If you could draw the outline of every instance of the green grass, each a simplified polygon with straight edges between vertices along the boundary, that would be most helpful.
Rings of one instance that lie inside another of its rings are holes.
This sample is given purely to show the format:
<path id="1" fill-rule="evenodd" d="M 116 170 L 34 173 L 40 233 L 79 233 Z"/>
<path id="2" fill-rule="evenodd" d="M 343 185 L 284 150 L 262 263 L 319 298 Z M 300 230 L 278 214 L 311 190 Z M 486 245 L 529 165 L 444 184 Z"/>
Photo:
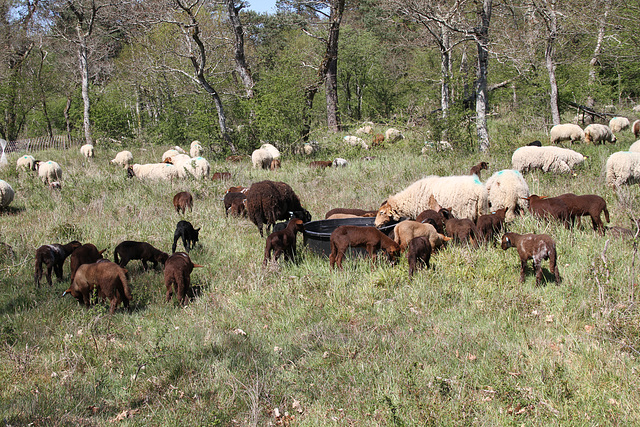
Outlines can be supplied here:
<path id="1" fill-rule="evenodd" d="M 16 189 L 15 201 L 0 217 L 0 240 L 12 247 L 12 252 L 0 251 L 0 419 L 7 425 L 103 425 L 129 414 L 121 423 L 136 425 L 363 425 L 372 426 L 423 425 L 477 425 L 638 424 L 640 403 L 637 355 L 640 348 L 637 275 L 634 241 L 611 239 L 599 236 L 590 229 L 590 221 L 573 231 L 526 216 L 508 225 L 513 232 L 547 232 L 557 240 L 562 285 L 549 281 L 538 287 L 530 267 L 525 283 L 520 284 L 517 252 L 493 247 L 449 246 L 432 257 L 433 269 L 418 271 L 411 281 L 405 257 L 395 266 L 347 258 L 344 271 L 330 271 L 327 260 L 300 248 L 300 261 L 262 269 L 264 241 L 249 220 L 225 217 L 221 198 L 226 187 L 270 179 L 288 182 L 316 220 L 333 207 L 375 208 L 387 197 L 427 174 L 464 174 L 481 159 L 490 163 L 482 178 L 510 165 L 510 154 L 522 141 L 496 147 L 492 154 L 456 152 L 419 155 L 422 139 L 410 137 L 395 145 L 365 153 L 339 147 L 336 136 L 315 159 L 348 158 L 350 167 L 323 171 L 307 168 L 308 159 L 284 158 L 282 170 L 272 172 L 252 170 L 248 162 L 236 166 L 213 160 L 213 170 L 233 172 L 231 183 L 191 180 L 155 183 L 128 180 L 125 173 L 108 164 L 117 149 L 96 149 L 96 158 L 87 164 L 77 151 L 38 153 L 38 158 L 57 160 L 64 169 L 61 192 L 51 192 L 33 175 L 14 171 L 15 154 L 0 175 Z M 144 272 L 138 260 L 129 264 L 133 299 L 130 313 L 121 308 L 111 317 L 105 303 L 86 309 L 61 293 L 68 287 L 68 263 L 65 267 L 65 282 L 33 287 L 33 255 L 39 245 L 76 239 L 94 244 L 112 259 L 113 248 L 124 239 L 143 240 L 170 252 L 177 216 L 171 203 L 172 195 L 184 189 L 195 194 L 194 211 L 183 216 L 201 230 L 199 246 L 190 253 L 193 261 L 206 266 L 193 272 L 192 281 L 204 291 L 185 308 L 165 301 L 161 271 Z M 525 177 L 533 194 L 553 195 L 565 192 L 601 194 L 608 202 L 612 224 L 630 227 L 629 215 L 638 213 L 640 193 L 636 185 L 616 192 L 604 186 L 604 163 L 611 152 L 626 148 L 632 141 L 631 135 L 623 135 L 616 146 L 572 146 L 590 158 L 574 177 L 533 172 Z M 139 147 L 132 150 L 137 163 L 158 160 L 165 147 Z M 364 155 L 376 156 L 373 161 L 361 160 Z"/>

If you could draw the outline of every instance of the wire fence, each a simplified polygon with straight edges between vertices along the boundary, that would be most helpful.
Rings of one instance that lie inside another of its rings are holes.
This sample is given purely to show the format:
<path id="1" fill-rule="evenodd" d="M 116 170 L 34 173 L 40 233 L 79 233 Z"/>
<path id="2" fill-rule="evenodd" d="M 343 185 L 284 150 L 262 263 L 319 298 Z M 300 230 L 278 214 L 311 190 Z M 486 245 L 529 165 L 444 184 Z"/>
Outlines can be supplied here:
<path id="1" fill-rule="evenodd" d="M 60 135 L 61 136 L 47 137 L 39 137 L 7 142 L 4 152 L 7 153 L 31 153 L 48 149 L 68 149 L 74 147 L 79 147 L 84 141 L 80 139 L 75 139 Z"/>

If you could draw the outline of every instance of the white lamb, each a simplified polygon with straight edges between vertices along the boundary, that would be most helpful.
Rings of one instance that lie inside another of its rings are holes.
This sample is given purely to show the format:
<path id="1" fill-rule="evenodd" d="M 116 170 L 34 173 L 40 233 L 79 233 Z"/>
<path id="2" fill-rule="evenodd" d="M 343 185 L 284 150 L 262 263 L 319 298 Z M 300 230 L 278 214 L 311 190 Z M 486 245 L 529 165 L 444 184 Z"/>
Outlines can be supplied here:
<path id="1" fill-rule="evenodd" d="M 117 153 L 114 159 L 111 160 L 112 163 L 120 166 L 126 168 L 133 163 L 133 156 L 131 152 L 129 151 L 122 151 L 118 153 Z"/>
<path id="2" fill-rule="evenodd" d="M 385 135 L 385 141 L 389 143 L 394 143 L 398 141 L 403 139 L 404 137 L 400 131 L 394 128 L 390 128 L 386 130 Z"/>
<path id="3" fill-rule="evenodd" d="M 528 210 L 528 201 L 523 199 L 530 196 L 529 187 L 521 174 L 517 170 L 508 169 L 496 172 L 487 180 L 486 185 L 490 207 L 492 211 L 504 208 L 508 208 L 505 219 L 509 221 L 515 218 L 519 212 L 523 212 Z"/>
<path id="4" fill-rule="evenodd" d="M 613 117 L 609 122 L 609 126 L 611 130 L 613 133 L 617 133 L 630 127 L 630 122 L 628 118 L 624 117 Z"/>
<path id="5" fill-rule="evenodd" d="M 190 155 L 192 158 L 201 156 L 203 151 L 203 148 L 199 141 L 195 140 L 191 142 L 190 151 Z"/>
<path id="6" fill-rule="evenodd" d="M 356 136 L 352 136 L 348 135 L 343 138 L 344 142 L 345 142 L 352 146 L 357 146 L 361 147 L 365 149 L 369 149 L 369 147 L 364 140 Z"/>
<path id="7" fill-rule="evenodd" d="M 373 129 L 371 125 L 366 125 L 356 130 L 355 134 L 357 135 L 370 134 L 372 133 Z"/>
<path id="8" fill-rule="evenodd" d="M 630 184 L 640 182 L 640 153 L 627 151 L 623 151 L 621 152 L 616 152 L 610 155 L 606 163 L 606 179 L 607 185 L 614 187 L 618 187 L 624 184 Z"/>
<path id="9" fill-rule="evenodd" d="M 574 167 L 582 163 L 585 159 L 583 155 L 572 150 L 553 146 L 546 146 L 542 147 L 532 146 L 525 146 L 517 149 L 512 156 L 512 168 L 522 173 L 535 169 L 540 169 L 545 172 L 560 173 L 570 173 Z"/>
<path id="10" fill-rule="evenodd" d="M 81 146 L 80 151 L 82 155 L 86 158 L 90 158 L 94 157 L 94 149 L 93 145 L 89 144 L 84 144 L 86 145 Z"/>
<path id="11" fill-rule="evenodd" d="M 6 207 L 13 201 L 15 193 L 13 189 L 10 184 L 5 181 L 0 179 L 0 208 Z"/>
<path id="12" fill-rule="evenodd" d="M 463 176 L 449 176 L 445 177 L 433 176 L 426 177 L 412 184 L 408 187 L 395 195 L 390 196 L 380 208 L 376 217 L 375 223 L 378 227 L 387 223 L 392 220 L 398 220 L 402 217 L 416 218 L 418 214 L 427 209 L 435 209 L 439 206 L 448 208 L 453 215 L 458 218 L 468 218 L 475 221 L 478 216 L 488 212 L 488 193 L 484 184 L 474 175 L 465 175 Z"/>
<path id="13" fill-rule="evenodd" d="M 281 154 L 280 153 L 278 149 L 273 145 L 269 143 L 263 143 L 259 149 L 263 149 L 267 151 L 271 154 L 273 160 L 274 159 L 279 159 Z"/>
<path id="14" fill-rule="evenodd" d="M 36 170 L 36 161 L 34 157 L 30 155 L 25 155 L 18 158 L 16 164 L 16 170 L 24 170 L 22 171 L 31 170 Z"/>
<path id="15" fill-rule="evenodd" d="M 616 138 L 609 126 L 600 124 L 591 124 L 586 127 L 584 131 L 585 137 L 585 142 L 590 142 L 594 143 L 603 142 L 609 142 L 614 143 L 616 142 Z"/>
<path id="16" fill-rule="evenodd" d="M 180 175 L 178 168 L 172 164 L 164 163 L 155 163 L 151 164 L 134 164 L 130 167 L 134 175 L 138 178 L 144 180 L 167 180 L 178 179 Z"/>
<path id="17" fill-rule="evenodd" d="M 273 158 L 270 152 L 264 149 L 258 149 L 254 150 L 251 157 L 252 159 L 253 168 L 269 169 Z"/>
<path id="18" fill-rule="evenodd" d="M 561 141 L 570 140 L 572 143 L 578 141 L 583 141 L 585 137 L 584 132 L 580 126 L 575 124 L 569 123 L 564 124 L 559 124 L 552 127 L 550 131 L 550 141 L 553 145 Z"/>
<path id="19" fill-rule="evenodd" d="M 41 179 L 45 185 L 47 185 L 55 181 L 60 181 L 62 177 L 62 170 L 60 166 L 57 162 L 53 161 L 47 161 L 45 162 L 40 162 L 37 167 L 38 171 L 38 175 Z"/>
<path id="20" fill-rule="evenodd" d="M 347 160 L 343 158 L 335 158 L 333 162 L 333 167 L 345 167 L 349 164 Z"/>

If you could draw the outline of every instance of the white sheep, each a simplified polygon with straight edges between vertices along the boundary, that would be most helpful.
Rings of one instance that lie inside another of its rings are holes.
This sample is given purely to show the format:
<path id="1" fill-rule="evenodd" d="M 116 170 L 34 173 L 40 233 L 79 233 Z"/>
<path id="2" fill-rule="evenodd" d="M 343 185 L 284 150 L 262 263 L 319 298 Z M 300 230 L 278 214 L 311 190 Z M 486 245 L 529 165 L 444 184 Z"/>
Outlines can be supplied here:
<path id="1" fill-rule="evenodd" d="M 10 184 L 5 181 L 0 179 L 0 208 L 3 208 L 9 205 L 13 201 L 15 193 L 13 189 Z"/>
<path id="2" fill-rule="evenodd" d="M 164 162 L 169 158 L 172 158 L 178 155 L 179 154 L 184 154 L 186 153 L 181 153 L 178 151 L 174 149 L 170 149 L 166 151 L 165 151 L 162 156 L 161 161 Z"/>
<path id="3" fill-rule="evenodd" d="M 209 162 L 203 157 L 198 156 L 191 159 L 190 165 L 194 171 L 189 170 L 195 178 L 208 178 L 210 174 L 211 167 Z"/>
<path id="4" fill-rule="evenodd" d="M 489 202 L 492 212 L 504 208 L 508 208 L 505 218 L 508 221 L 516 218 L 518 211 L 524 211 L 528 210 L 528 201 L 524 199 L 530 197 L 529 187 L 522 175 L 517 170 L 508 169 L 495 172 L 485 183 L 488 193 Z"/>
<path id="5" fill-rule="evenodd" d="M 447 208 L 455 217 L 475 220 L 479 215 L 486 214 L 488 210 L 488 193 L 484 184 L 474 175 L 466 175 L 462 176 L 428 176 L 412 184 L 400 192 L 389 197 L 379 210 L 375 222 L 375 226 L 381 226 L 392 220 L 398 220 L 402 217 L 416 218 L 418 214 L 427 209 L 435 209 L 439 206 Z"/>
<path id="6" fill-rule="evenodd" d="M 390 128 L 386 130 L 385 135 L 385 140 L 389 143 L 394 143 L 398 141 L 403 139 L 404 137 L 400 131 L 394 128 Z"/>
<path id="7" fill-rule="evenodd" d="M 186 151 L 179 146 L 175 146 L 174 145 L 173 150 L 177 151 L 180 154 L 186 154 Z"/>
<path id="8" fill-rule="evenodd" d="M 347 160 L 343 158 L 335 158 L 333 162 L 333 167 L 345 167 L 349 164 Z"/>
<path id="9" fill-rule="evenodd" d="M 84 144 L 86 145 L 81 146 L 80 151 L 82 155 L 86 158 L 90 158 L 94 157 L 94 149 L 93 145 L 89 144 Z"/>
<path id="10" fill-rule="evenodd" d="M 180 178 L 180 171 L 176 166 L 168 163 L 154 163 L 152 164 L 133 164 L 130 168 L 134 175 L 140 179 L 153 180 L 170 180 Z"/>
<path id="11" fill-rule="evenodd" d="M 590 142 L 594 143 L 603 142 L 609 142 L 614 143 L 616 142 L 616 138 L 609 126 L 600 124 L 591 124 L 586 127 L 584 131 L 585 137 L 585 142 Z"/>
<path id="12" fill-rule="evenodd" d="M 263 143 L 259 149 L 263 149 L 267 151 L 271 154 L 273 160 L 274 159 L 279 159 L 280 157 L 280 153 L 278 149 L 273 145 L 269 143 Z"/>
<path id="13" fill-rule="evenodd" d="M 31 170 L 36 170 L 36 160 L 33 156 L 29 155 L 23 155 L 17 159 L 16 166 L 16 170 L 24 170 L 22 171 Z"/>
<path id="14" fill-rule="evenodd" d="M 253 168 L 269 169 L 273 158 L 270 152 L 264 149 L 258 149 L 254 150 L 251 156 L 252 160 Z"/>
<path id="15" fill-rule="evenodd" d="M 609 126 L 611 130 L 613 133 L 617 133 L 630 127 L 630 122 L 628 118 L 624 117 L 612 117 L 609 122 Z"/>
<path id="16" fill-rule="evenodd" d="M 640 140 L 639 140 L 635 142 L 630 146 L 628 151 L 635 152 L 640 152 Z"/>
<path id="17" fill-rule="evenodd" d="M 610 155 L 606 163 L 606 183 L 611 187 L 618 187 L 624 184 L 640 182 L 640 152 L 620 151 L 622 152 L 616 152 Z"/>
<path id="18" fill-rule="evenodd" d="M 423 146 L 421 150 L 421 154 L 427 154 L 431 151 L 435 150 L 436 151 L 442 151 L 447 150 L 452 151 L 453 149 L 452 145 L 447 141 L 443 140 L 435 143 L 431 141 L 425 141 Z"/>
<path id="19" fill-rule="evenodd" d="M 41 179 L 45 185 L 55 181 L 59 181 L 62 177 L 62 170 L 60 166 L 57 162 L 53 161 L 47 161 L 45 162 L 41 162 L 37 164 L 38 175 Z"/>
<path id="20" fill-rule="evenodd" d="M 193 158 L 201 156 L 203 151 L 203 148 L 199 141 L 195 140 L 191 142 L 190 151 L 190 156 Z"/>
<path id="21" fill-rule="evenodd" d="M 569 140 L 572 142 L 583 141 L 585 137 L 584 131 L 582 129 L 579 125 L 570 123 L 564 124 L 559 124 L 552 127 L 550 131 L 550 141 L 553 145 L 561 141 Z"/>
<path id="22" fill-rule="evenodd" d="M 364 140 L 356 136 L 352 136 L 348 135 L 343 138 L 344 142 L 345 142 L 352 146 L 357 146 L 361 147 L 365 149 L 369 149 L 369 147 Z"/>
<path id="23" fill-rule="evenodd" d="M 131 152 L 129 151 L 122 151 L 118 153 L 117 153 L 114 159 L 111 160 L 111 163 L 118 165 L 125 168 L 132 164 L 133 160 L 133 156 Z"/>
<path id="24" fill-rule="evenodd" d="M 357 135 L 370 134 L 372 133 L 373 129 L 371 125 L 366 125 L 356 130 L 355 134 Z"/>
<path id="25" fill-rule="evenodd" d="M 582 163 L 585 159 L 583 155 L 575 151 L 569 149 L 552 146 L 536 147 L 538 146 L 525 146 L 517 149 L 512 156 L 512 168 L 522 173 L 535 169 L 540 169 L 545 172 L 560 173 L 570 173 L 575 166 Z"/>

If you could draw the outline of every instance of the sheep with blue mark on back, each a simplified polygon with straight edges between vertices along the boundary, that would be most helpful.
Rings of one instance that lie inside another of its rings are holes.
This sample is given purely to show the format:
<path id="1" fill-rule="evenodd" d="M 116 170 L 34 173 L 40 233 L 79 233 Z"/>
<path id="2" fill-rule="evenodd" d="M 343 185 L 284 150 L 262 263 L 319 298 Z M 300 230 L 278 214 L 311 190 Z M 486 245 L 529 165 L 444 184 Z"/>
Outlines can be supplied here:
<path id="1" fill-rule="evenodd" d="M 505 169 L 494 173 L 485 183 L 488 193 L 488 198 L 491 211 L 496 211 L 503 208 L 508 208 L 506 214 L 505 219 L 509 221 L 517 217 L 517 213 L 528 211 L 528 201 L 524 199 L 530 196 L 529 187 L 523 176 L 518 171 L 510 169 Z"/>
<path id="2" fill-rule="evenodd" d="M 62 170 L 60 166 L 57 162 L 53 161 L 48 161 L 44 162 L 41 162 L 37 164 L 38 175 L 41 179 L 45 185 L 58 181 L 62 178 Z"/>
<path id="3" fill-rule="evenodd" d="M 609 127 L 613 133 L 617 133 L 630 127 L 630 122 L 628 118 L 624 117 L 614 117 L 610 119 L 609 123 Z"/>
<path id="4" fill-rule="evenodd" d="M 445 177 L 433 176 L 428 176 L 412 184 L 402 191 L 389 197 L 379 210 L 375 222 L 377 228 L 393 220 L 398 220 L 403 217 L 408 217 L 414 219 L 424 210 L 445 207 L 455 216 L 459 218 L 468 218 L 474 220 L 480 215 L 487 213 L 488 209 L 488 193 L 485 186 L 476 175 L 466 175 L 462 176 L 449 176 Z"/>
<path id="5" fill-rule="evenodd" d="M 203 148 L 199 141 L 195 140 L 191 142 L 190 151 L 190 155 L 192 158 L 201 156 L 203 149 Z"/>
<path id="6" fill-rule="evenodd" d="M 615 143 L 617 139 L 616 138 L 612 130 L 609 126 L 600 124 L 589 124 L 584 130 L 585 138 L 585 142 L 597 143 L 602 142 L 606 142 Z"/>
<path id="7" fill-rule="evenodd" d="M 37 161 L 36 160 L 33 156 L 29 155 L 23 155 L 17 159 L 16 166 L 16 170 L 36 170 Z"/>

